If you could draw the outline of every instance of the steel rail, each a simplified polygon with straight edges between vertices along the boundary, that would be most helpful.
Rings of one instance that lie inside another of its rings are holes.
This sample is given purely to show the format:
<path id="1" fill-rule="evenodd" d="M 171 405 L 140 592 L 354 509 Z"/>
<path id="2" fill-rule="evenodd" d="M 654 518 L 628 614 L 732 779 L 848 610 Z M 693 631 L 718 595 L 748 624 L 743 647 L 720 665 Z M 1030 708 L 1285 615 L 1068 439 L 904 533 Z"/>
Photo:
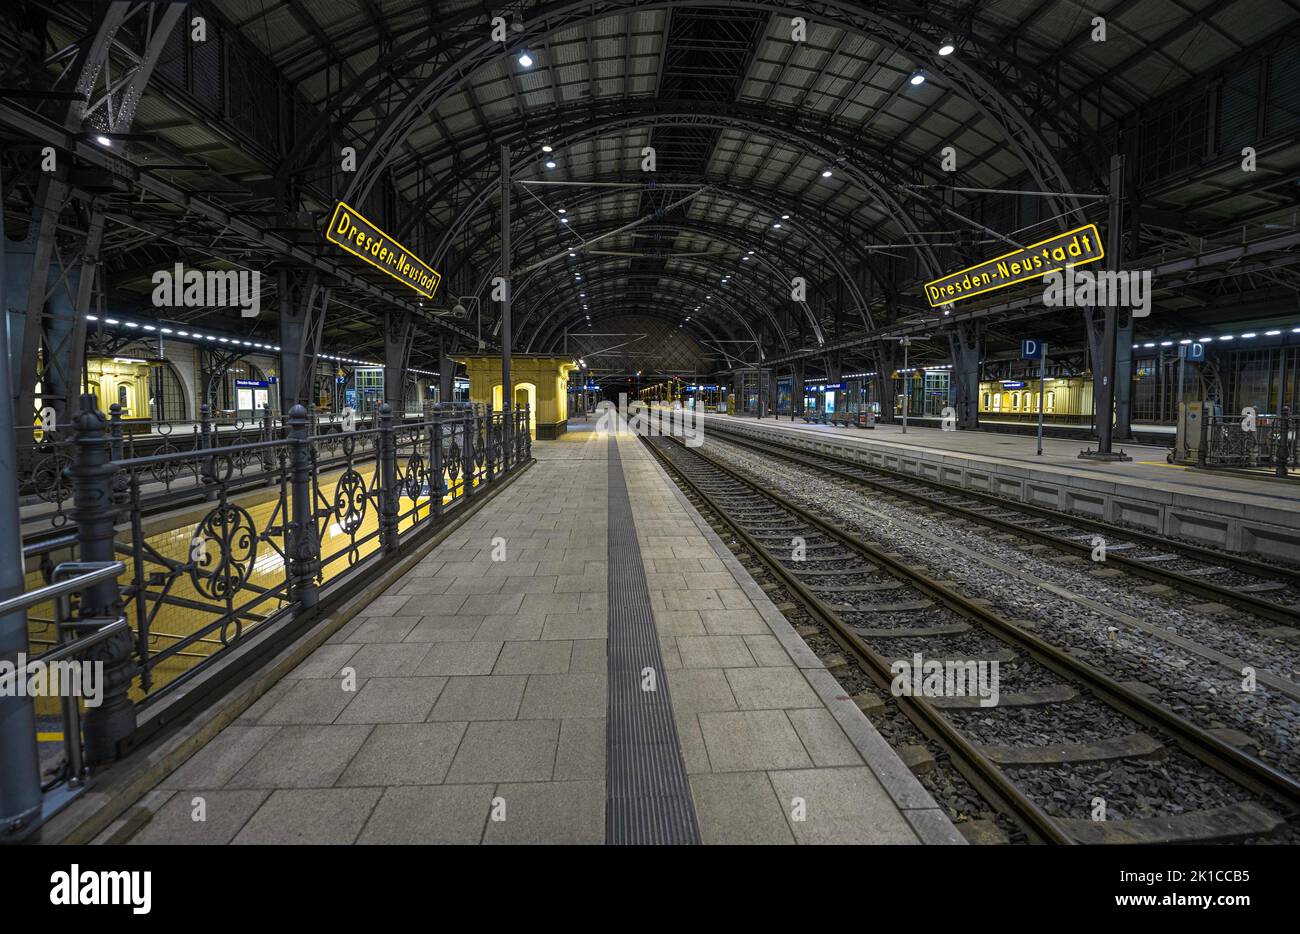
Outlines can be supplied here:
<path id="1" fill-rule="evenodd" d="M 1011 520 L 989 516 L 953 503 L 948 503 L 843 470 L 835 465 L 877 473 L 1023 513 L 1068 524 L 1157 548 L 1259 577 L 1279 578 L 1300 590 L 1300 571 L 1203 547 L 1037 505 L 1027 504 L 878 466 L 860 464 L 834 455 L 818 454 L 831 464 L 817 461 L 806 450 L 771 439 L 758 440 L 723 429 L 719 431 L 729 442 L 761 453 L 788 458 L 834 477 L 928 506 L 939 508 L 964 519 L 1077 554 L 1091 555 L 1091 546 L 1017 524 Z M 1150 580 L 1171 584 L 1189 593 L 1246 610 L 1257 615 L 1300 628 L 1300 607 L 1279 604 L 1108 551 L 1105 563 Z"/>
<path id="2" fill-rule="evenodd" d="M 883 568 L 1002 641 L 1020 649 L 1062 678 L 1079 682 L 1101 701 L 1148 728 L 1160 729 L 1183 751 L 1243 787 L 1283 802 L 1293 813 L 1300 810 L 1300 781 L 1215 736 L 1203 728 L 1137 692 L 1041 638 L 1018 627 L 991 610 L 966 597 L 927 574 L 913 568 L 878 545 L 864 541 L 709 457 L 678 442 L 679 446 L 726 477 L 799 519 L 850 551 Z M 727 514 L 693 482 L 690 486 L 723 517 Z"/>
<path id="3" fill-rule="evenodd" d="M 1075 842 L 1056 821 L 1014 785 L 998 767 L 948 721 L 930 701 L 923 697 L 906 695 L 895 698 L 901 710 L 925 734 L 948 752 L 956 768 L 988 800 L 1001 806 L 1035 841 L 1067 845 Z M 874 650 L 846 625 L 833 610 L 736 522 L 730 519 L 726 510 L 675 465 L 659 450 L 643 438 L 643 443 L 673 476 L 723 521 L 737 538 L 771 570 L 784 586 L 796 593 L 814 617 L 826 625 L 836 642 L 856 657 L 864 670 L 880 688 L 887 690 L 893 678 L 889 661 Z M 749 484 L 754 489 L 785 507 L 785 502 Z M 863 550 L 849 543 L 850 550 L 862 554 Z M 709 464 L 725 472 L 731 473 L 710 460 Z"/>

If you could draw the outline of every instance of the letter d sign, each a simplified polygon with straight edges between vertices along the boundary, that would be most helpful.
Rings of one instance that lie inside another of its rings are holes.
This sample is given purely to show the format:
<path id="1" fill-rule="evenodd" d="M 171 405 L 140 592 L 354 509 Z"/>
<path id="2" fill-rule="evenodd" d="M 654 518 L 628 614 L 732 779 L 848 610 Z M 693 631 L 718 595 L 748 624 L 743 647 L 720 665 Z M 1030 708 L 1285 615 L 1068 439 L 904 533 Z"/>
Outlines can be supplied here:
<path id="1" fill-rule="evenodd" d="M 1022 349 L 1021 358 L 1026 360 L 1039 358 L 1041 354 L 1041 343 L 1035 339 L 1024 339 L 1022 342 Z"/>

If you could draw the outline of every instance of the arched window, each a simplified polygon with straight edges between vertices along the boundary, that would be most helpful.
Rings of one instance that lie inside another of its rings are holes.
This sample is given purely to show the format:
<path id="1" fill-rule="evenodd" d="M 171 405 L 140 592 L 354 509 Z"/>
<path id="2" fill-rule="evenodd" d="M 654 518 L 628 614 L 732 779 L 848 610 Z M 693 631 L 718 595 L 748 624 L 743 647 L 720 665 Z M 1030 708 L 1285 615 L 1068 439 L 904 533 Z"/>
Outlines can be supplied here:
<path id="1" fill-rule="evenodd" d="M 151 367 L 151 415 L 157 421 L 184 421 L 187 417 L 186 396 L 184 386 L 170 363 L 165 360 Z"/>
<path id="2" fill-rule="evenodd" d="M 1048 391 L 1046 397 L 1046 412 L 1054 412 L 1055 406 L 1055 390 L 1051 391 Z"/>

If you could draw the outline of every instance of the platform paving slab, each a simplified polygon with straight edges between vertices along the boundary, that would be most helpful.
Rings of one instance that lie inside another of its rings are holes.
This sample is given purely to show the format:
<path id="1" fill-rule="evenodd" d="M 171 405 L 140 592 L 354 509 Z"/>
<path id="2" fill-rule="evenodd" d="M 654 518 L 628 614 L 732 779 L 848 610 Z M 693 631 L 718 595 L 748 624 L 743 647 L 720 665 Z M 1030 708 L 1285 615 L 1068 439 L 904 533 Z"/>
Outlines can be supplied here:
<path id="1" fill-rule="evenodd" d="M 654 614 L 682 757 L 702 841 L 763 843 L 938 840 L 957 835 L 849 699 L 827 694 L 839 687 L 634 437 L 575 430 L 561 440 L 534 445 L 538 463 L 421 560 L 140 802 L 153 816 L 134 836 L 136 842 L 251 843 L 603 843 L 607 832 L 608 444 L 618 444 Z M 200 828 L 190 817 L 193 797 L 204 796 L 209 818 Z M 800 821 L 795 798 L 807 801 L 811 814 Z"/>
<path id="2" fill-rule="evenodd" d="M 964 840 L 787 621 L 639 441 L 623 436 L 618 439 L 630 493 L 637 506 L 637 522 L 648 579 L 672 585 L 651 593 L 681 743 L 703 842 L 864 842 L 961 844 Z M 660 575 L 680 575 L 687 586 L 684 591 Z M 673 556 L 660 556 L 665 543 Z M 677 657 L 677 669 L 667 659 Z"/>

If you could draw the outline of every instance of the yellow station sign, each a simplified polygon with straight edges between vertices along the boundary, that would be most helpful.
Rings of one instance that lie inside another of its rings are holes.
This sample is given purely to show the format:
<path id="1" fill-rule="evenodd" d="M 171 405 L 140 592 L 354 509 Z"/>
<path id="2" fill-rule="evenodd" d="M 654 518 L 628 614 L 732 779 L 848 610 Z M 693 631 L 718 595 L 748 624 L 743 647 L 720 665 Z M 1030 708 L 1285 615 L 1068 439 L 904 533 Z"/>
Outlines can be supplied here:
<path id="1" fill-rule="evenodd" d="M 926 283 L 925 293 L 931 307 L 939 307 L 1041 277 L 1055 271 L 1100 260 L 1104 257 L 1104 250 L 1095 224 L 1089 224 L 1013 251 Z"/>
<path id="2" fill-rule="evenodd" d="M 426 298 L 432 298 L 440 282 L 440 274 L 346 203 L 339 201 L 326 232 L 326 239 L 388 274 Z"/>

